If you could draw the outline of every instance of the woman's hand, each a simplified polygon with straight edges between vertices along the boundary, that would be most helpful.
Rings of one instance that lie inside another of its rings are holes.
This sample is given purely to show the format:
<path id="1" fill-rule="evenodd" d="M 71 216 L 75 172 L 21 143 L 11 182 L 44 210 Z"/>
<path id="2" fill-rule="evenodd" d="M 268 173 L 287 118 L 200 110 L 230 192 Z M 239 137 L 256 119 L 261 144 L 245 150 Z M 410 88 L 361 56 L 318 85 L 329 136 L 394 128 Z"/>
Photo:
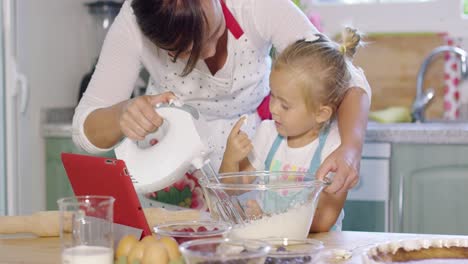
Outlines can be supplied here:
<path id="1" fill-rule="evenodd" d="M 143 140 L 145 136 L 157 130 L 158 127 L 162 125 L 163 120 L 157 113 L 154 108 L 157 103 L 167 103 L 173 99 L 177 99 L 175 95 L 171 92 L 166 92 L 158 95 L 146 95 L 137 97 L 130 100 L 122 107 L 122 109 L 119 120 L 120 130 L 125 136 L 133 140 Z"/>
<path id="2" fill-rule="evenodd" d="M 317 171 L 316 174 L 317 179 L 323 180 L 327 175 L 328 173 L 333 172 L 335 173 L 331 185 L 325 189 L 326 192 L 331 193 L 342 193 L 347 191 L 352 188 L 358 183 L 359 177 L 358 173 L 359 171 L 361 156 L 361 150 L 348 146 L 340 145 L 336 150 L 329 155 L 321 165 Z"/>
<path id="3" fill-rule="evenodd" d="M 247 157 L 250 152 L 252 151 L 253 147 L 251 141 L 246 133 L 241 130 L 242 126 L 247 118 L 242 116 L 237 122 L 232 129 L 228 138 L 223 162 L 231 164 L 237 164 Z"/>
<path id="4" fill-rule="evenodd" d="M 367 125 L 368 114 L 370 106 L 370 99 L 364 90 L 358 87 L 353 87 L 348 89 L 346 94 L 338 109 L 338 123 L 340 134 L 341 144 L 333 153 L 328 156 L 317 171 L 316 176 L 319 179 L 323 179 L 330 172 L 336 172 L 332 184 L 324 190 L 329 193 L 342 193 L 354 187 L 358 182 L 358 177 L 363 143 Z"/>

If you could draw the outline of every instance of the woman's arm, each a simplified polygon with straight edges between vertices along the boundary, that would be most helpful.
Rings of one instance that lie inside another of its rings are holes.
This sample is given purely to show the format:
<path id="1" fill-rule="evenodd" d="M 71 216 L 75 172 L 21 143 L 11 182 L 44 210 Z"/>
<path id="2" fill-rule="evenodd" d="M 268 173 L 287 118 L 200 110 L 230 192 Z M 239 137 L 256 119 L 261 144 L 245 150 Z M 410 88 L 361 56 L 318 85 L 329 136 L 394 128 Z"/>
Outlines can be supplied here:
<path id="1" fill-rule="evenodd" d="M 327 158 L 322 164 L 316 174 L 317 179 L 322 179 L 331 171 L 336 172 L 331 186 L 327 187 L 326 192 L 332 193 L 345 192 L 354 186 L 358 181 L 358 175 L 359 171 L 362 147 L 364 141 L 367 124 L 368 114 L 370 106 L 370 99 L 368 94 L 362 88 L 354 87 L 349 89 L 338 109 L 338 124 L 341 140 L 341 145 L 331 154 Z"/>
<path id="2" fill-rule="evenodd" d="M 75 111 L 73 122 L 73 139 L 76 144 L 89 152 L 94 153 L 105 151 L 114 146 L 122 137 L 122 132 L 119 128 L 119 116 L 125 106 L 126 102 L 130 97 L 136 80 L 141 67 L 140 56 L 142 47 L 141 34 L 136 23 L 133 13 L 129 4 L 131 1 L 126 1 L 122 7 L 120 12 L 109 30 L 103 45 L 96 68 L 85 93 Z"/>
<path id="3" fill-rule="evenodd" d="M 90 113 L 85 120 L 83 125 L 84 133 L 85 137 L 94 145 L 99 148 L 106 149 L 110 148 L 116 144 L 123 136 L 123 134 L 119 126 L 120 113 L 123 111 L 123 108 L 127 101 L 124 101 L 109 107 L 97 109 Z"/>
<path id="4" fill-rule="evenodd" d="M 319 32 L 302 11 L 290 0 L 252 0 L 252 14 L 255 27 L 258 33 L 263 40 L 272 43 L 278 52 L 280 52 L 290 44 L 295 42 L 295 41 L 313 36 Z M 281 16 L 281 20 L 277 18 Z"/>
<path id="5" fill-rule="evenodd" d="M 84 125 L 84 132 L 87 138 L 99 148 L 109 148 L 113 146 L 124 136 L 137 140 L 143 140 L 146 134 L 152 132 L 164 122 L 161 117 L 155 112 L 154 107 L 157 103 L 168 102 L 176 97 L 170 92 L 157 95 L 147 95 L 138 97 L 131 100 L 127 100 L 116 104 L 110 107 L 98 109 L 90 113 L 86 119 Z"/>

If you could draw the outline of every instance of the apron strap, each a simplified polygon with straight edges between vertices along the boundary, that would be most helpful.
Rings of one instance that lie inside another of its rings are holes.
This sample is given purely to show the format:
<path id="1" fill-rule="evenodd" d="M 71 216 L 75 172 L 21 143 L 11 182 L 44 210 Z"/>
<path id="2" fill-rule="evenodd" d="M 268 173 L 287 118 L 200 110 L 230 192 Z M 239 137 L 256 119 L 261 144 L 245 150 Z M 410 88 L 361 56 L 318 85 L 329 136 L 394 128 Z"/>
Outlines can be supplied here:
<path id="1" fill-rule="evenodd" d="M 223 0 L 220 0 L 220 1 L 222 8 L 223 13 L 225 18 L 226 24 L 226 26 L 234 37 L 237 39 L 239 39 L 244 33 L 243 29 L 241 28 L 239 24 L 230 11 L 227 7 Z"/>
<path id="2" fill-rule="evenodd" d="M 312 159 L 309 167 L 308 172 L 311 173 L 315 174 L 319 167 L 321 163 L 321 154 L 325 144 L 327 138 L 329 134 L 330 126 L 327 126 L 320 132 L 319 137 L 319 145 L 316 150 Z M 342 230 L 341 225 L 342 227 L 342 220 L 344 217 L 344 209 L 342 209 L 338 218 L 334 225 L 331 227 L 330 231 L 340 231 Z"/>
<path id="3" fill-rule="evenodd" d="M 330 126 L 327 126 L 320 132 L 319 137 L 319 142 L 318 146 L 310 163 L 309 167 L 308 172 L 315 174 L 319 167 L 321 163 L 321 154 L 325 144 L 327 138 L 329 134 Z M 264 210 L 268 212 L 272 212 L 280 208 L 287 208 L 290 202 L 286 197 L 280 196 L 274 192 L 266 192 L 267 197 L 265 199 L 269 201 L 263 205 Z M 265 162 L 265 170 L 270 170 L 271 163 L 273 158 L 283 139 L 283 136 L 278 135 L 272 145 L 268 154 L 267 158 Z M 344 214 L 344 209 L 342 209 L 336 223 L 332 226 L 331 231 L 341 231 L 342 221 Z M 267 177 L 263 180 L 267 183 L 269 182 L 269 177 Z M 274 203 L 276 207 L 272 208 L 268 208 L 268 205 L 273 205 Z"/>
<path id="4" fill-rule="evenodd" d="M 309 167 L 308 172 L 315 173 L 318 169 L 321 163 L 321 154 L 325 144 L 327 138 L 329 133 L 329 128 L 328 126 L 322 130 L 319 135 L 319 144 L 310 163 Z M 265 162 L 265 170 L 270 170 L 272 160 L 283 139 L 283 137 L 279 135 L 278 135 L 274 141 L 270 149 L 266 159 Z"/>
<path id="5" fill-rule="evenodd" d="M 269 171 L 270 169 L 272 160 L 283 139 L 283 137 L 278 134 L 278 135 L 274 141 L 270 149 L 266 159 L 265 162 L 265 170 Z"/>
<path id="6" fill-rule="evenodd" d="M 321 163 L 321 154 L 325 144 L 327 138 L 329 133 L 329 126 L 327 126 L 320 132 L 319 137 L 319 144 L 310 163 L 309 167 L 308 172 L 315 174 L 319 167 Z"/>

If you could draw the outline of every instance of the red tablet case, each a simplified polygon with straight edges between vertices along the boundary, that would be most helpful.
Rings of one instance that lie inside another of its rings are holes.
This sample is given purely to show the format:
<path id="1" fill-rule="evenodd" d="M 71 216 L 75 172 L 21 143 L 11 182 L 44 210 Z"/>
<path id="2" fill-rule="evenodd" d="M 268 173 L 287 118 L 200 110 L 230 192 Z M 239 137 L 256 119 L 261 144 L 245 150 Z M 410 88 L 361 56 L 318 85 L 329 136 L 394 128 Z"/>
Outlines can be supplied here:
<path id="1" fill-rule="evenodd" d="M 143 231 L 142 237 L 152 234 L 142 209 L 131 178 L 128 173 L 124 160 L 68 153 L 62 153 L 61 156 L 63 165 L 70 181 L 73 190 L 76 196 L 87 195 L 103 195 L 115 197 L 114 208 L 114 222 L 120 224 L 142 229 Z"/>

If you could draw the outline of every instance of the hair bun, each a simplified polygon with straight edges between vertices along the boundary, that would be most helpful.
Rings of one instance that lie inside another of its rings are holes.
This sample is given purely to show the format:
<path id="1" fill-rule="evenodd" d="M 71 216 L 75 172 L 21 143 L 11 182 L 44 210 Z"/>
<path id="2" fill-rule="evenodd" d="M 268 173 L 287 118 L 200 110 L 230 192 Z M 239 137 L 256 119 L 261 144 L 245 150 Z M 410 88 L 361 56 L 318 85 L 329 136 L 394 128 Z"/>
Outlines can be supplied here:
<path id="1" fill-rule="evenodd" d="M 342 43 L 340 47 L 340 51 L 346 56 L 351 58 L 355 55 L 357 48 L 358 47 L 362 44 L 361 42 L 362 34 L 355 29 L 350 27 L 345 27 L 345 28 L 342 33 Z"/>

